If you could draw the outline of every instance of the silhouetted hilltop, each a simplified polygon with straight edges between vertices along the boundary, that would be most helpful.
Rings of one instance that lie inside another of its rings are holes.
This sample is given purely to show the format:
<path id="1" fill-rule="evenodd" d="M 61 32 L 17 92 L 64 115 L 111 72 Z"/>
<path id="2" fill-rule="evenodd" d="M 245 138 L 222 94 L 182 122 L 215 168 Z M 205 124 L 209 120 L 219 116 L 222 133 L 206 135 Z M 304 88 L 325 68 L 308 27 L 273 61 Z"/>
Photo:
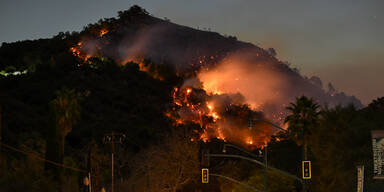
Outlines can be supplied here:
<path id="1" fill-rule="evenodd" d="M 221 35 L 216 32 L 204 31 L 180 25 L 152 16 L 140 6 L 133 6 L 129 10 L 120 12 L 117 18 L 102 19 L 97 23 L 88 25 L 79 33 L 61 33 L 51 39 L 18 42 L 8 44 L 4 43 L 0 49 L 0 69 L 11 71 L 16 69 L 23 70 L 50 60 L 56 53 L 67 54 L 62 52 L 76 46 L 80 54 L 88 56 L 99 56 L 112 58 L 119 63 L 124 64 L 128 61 L 139 61 L 143 59 L 148 59 L 157 64 L 173 66 L 179 75 L 186 77 L 194 77 L 201 68 L 213 68 L 230 55 L 246 53 L 254 65 L 265 65 L 284 76 L 286 83 L 283 95 L 289 101 L 300 95 L 307 95 L 316 98 L 319 102 L 333 106 L 338 104 L 345 105 L 352 103 L 359 108 L 363 106 L 359 100 L 342 92 L 338 92 L 330 85 L 327 91 L 323 89 L 321 80 L 316 77 L 307 78 L 303 76 L 295 69 L 290 68 L 287 64 L 278 60 L 274 49 L 265 50 L 253 44 L 240 41 L 235 37 Z M 82 45 L 77 45 L 79 41 Z"/>
<path id="2" fill-rule="evenodd" d="M 117 19 L 104 19 L 95 24 L 87 26 L 80 34 L 81 38 L 85 44 L 82 48 L 83 52 L 93 55 L 100 55 L 110 57 L 123 63 L 129 60 L 139 60 L 145 57 L 158 64 L 169 64 L 176 67 L 177 71 L 185 76 L 191 77 L 202 68 L 211 68 L 215 66 L 228 56 L 240 53 L 247 53 L 247 57 L 252 54 L 252 63 L 256 64 L 267 65 L 282 74 L 288 83 L 286 86 L 286 94 L 289 99 L 302 95 L 312 96 L 322 103 L 326 103 L 332 106 L 339 104 L 346 105 L 351 103 L 360 108 L 362 105 L 360 101 L 354 97 L 348 96 L 342 92 L 337 92 L 332 85 L 328 85 L 328 90 L 324 90 L 321 80 L 317 77 L 308 78 L 303 76 L 295 69 L 290 68 L 287 64 L 278 60 L 274 49 L 265 50 L 255 45 L 237 40 L 237 38 L 232 36 L 223 36 L 216 32 L 204 31 L 172 23 L 168 20 L 163 20 L 152 16 L 143 9 L 137 6 L 133 6 L 128 11 L 120 12 Z M 99 32 L 105 28 L 109 32 L 100 37 Z"/>

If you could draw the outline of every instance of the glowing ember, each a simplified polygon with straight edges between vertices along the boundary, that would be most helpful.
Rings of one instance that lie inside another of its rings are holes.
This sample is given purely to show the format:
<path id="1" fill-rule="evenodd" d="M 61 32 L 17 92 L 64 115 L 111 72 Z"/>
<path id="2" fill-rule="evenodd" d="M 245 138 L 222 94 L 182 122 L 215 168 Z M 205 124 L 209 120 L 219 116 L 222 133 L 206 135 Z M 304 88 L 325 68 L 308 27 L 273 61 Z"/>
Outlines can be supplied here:
<path id="1" fill-rule="evenodd" d="M 277 74 L 270 70 L 266 70 L 248 66 L 239 60 L 226 60 L 220 63 L 213 69 L 208 67 L 207 63 L 221 56 L 216 55 L 214 56 L 203 56 L 196 58 L 195 63 L 200 68 L 192 70 L 197 76 L 199 83 L 186 84 L 179 87 L 175 87 L 172 94 L 174 104 L 168 112 L 163 115 L 173 120 L 174 125 L 188 124 L 190 123 L 199 125 L 200 129 L 198 131 L 199 137 L 190 139 L 197 140 L 208 141 L 212 139 L 218 139 L 233 143 L 251 149 L 262 146 L 267 142 L 272 134 L 272 128 L 269 124 L 254 122 L 250 130 L 249 126 L 249 119 L 266 117 L 274 122 L 281 122 L 284 116 L 280 108 L 269 111 L 265 110 L 264 106 L 272 103 L 280 106 L 282 100 L 277 90 L 283 88 L 285 83 L 278 79 L 274 78 Z M 101 55 L 102 49 L 100 44 L 107 38 L 101 38 L 108 33 L 108 29 L 101 29 L 97 40 L 85 40 L 78 42 L 75 46 L 70 48 L 71 53 L 82 60 L 86 61 L 92 56 Z M 163 80 L 164 78 L 159 74 L 160 68 L 149 61 L 144 60 L 141 54 L 146 55 L 140 52 L 136 54 L 122 59 L 124 65 L 129 61 L 133 61 L 138 64 L 139 69 L 145 72 L 156 79 Z M 261 110 L 265 112 L 263 116 L 261 113 Z"/>
<path id="2" fill-rule="evenodd" d="M 253 143 L 253 142 L 252 138 L 249 137 L 246 141 L 247 144 L 252 145 Z"/>
<path id="3" fill-rule="evenodd" d="M 249 114 L 254 114 L 251 109 L 244 105 L 235 104 L 228 95 L 207 94 L 204 90 L 190 87 L 183 87 L 179 88 L 175 87 L 172 95 L 175 106 L 173 109 L 173 113 L 166 113 L 166 115 L 175 121 L 175 124 L 181 123 L 185 124 L 190 123 L 194 123 L 199 124 L 202 130 L 198 139 L 206 142 L 214 138 L 238 144 L 249 149 L 253 149 L 262 146 L 269 138 L 272 133 L 270 126 L 265 124 L 257 124 L 250 130 L 248 126 Z M 170 116 L 167 114 L 175 114 Z"/>
<path id="4" fill-rule="evenodd" d="M 270 63 L 267 63 L 259 52 L 246 52 L 242 53 L 238 52 L 227 56 L 213 67 L 201 69 L 197 75 L 197 77 L 203 85 L 204 90 L 210 94 L 215 94 L 219 95 L 228 94 L 241 94 L 244 98 L 244 103 L 248 103 L 253 110 L 262 111 L 264 112 L 266 117 L 276 124 L 281 124 L 286 114 L 285 106 L 283 106 L 289 99 L 294 97 L 289 90 L 287 90 L 288 87 L 285 74 L 278 70 L 276 70 L 276 66 Z"/>
<path id="5" fill-rule="evenodd" d="M 75 56 L 85 61 L 94 56 L 96 56 L 101 49 L 101 47 L 100 43 L 93 43 L 96 41 L 90 40 L 84 42 L 82 41 L 78 42 L 76 46 L 70 48 L 70 50 L 74 56 Z M 100 39 L 102 37 L 109 32 L 109 30 L 104 28 L 99 31 L 99 35 Z"/>
<path id="6" fill-rule="evenodd" d="M 109 31 L 106 29 L 101 29 L 100 32 L 99 36 L 101 37 L 108 33 Z"/>
<path id="7" fill-rule="evenodd" d="M 92 56 L 89 54 L 87 54 L 81 51 L 81 50 L 83 47 L 83 42 L 81 41 L 79 42 L 78 42 L 76 46 L 70 48 L 70 50 L 74 56 L 75 56 L 85 61 L 86 61 Z"/>

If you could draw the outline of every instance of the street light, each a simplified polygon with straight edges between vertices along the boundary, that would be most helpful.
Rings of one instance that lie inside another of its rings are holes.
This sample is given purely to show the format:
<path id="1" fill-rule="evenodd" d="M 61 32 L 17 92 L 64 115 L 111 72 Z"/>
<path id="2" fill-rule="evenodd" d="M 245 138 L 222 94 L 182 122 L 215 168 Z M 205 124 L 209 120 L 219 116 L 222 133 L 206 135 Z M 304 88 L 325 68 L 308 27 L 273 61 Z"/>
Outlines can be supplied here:
<path id="1" fill-rule="evenodd" d="M 227 146 L 230 147 L 232 147 L 247 154 L 256 158 L 260 157 L 243 149 L 242 148 L 232 144 L 228 143 L 224 143 L 223 146 L 222 152 L 225 153 L 227 152 Z M 260 151 L 259 152 L 260 154 Z"/>
<path id="2" fill-rule="evenodd" d="M 268 160 L 267 149 L 267 144 L 265 144 L 264 147 L 264 165 L 265 163 L 264 170 L 264 191 L 268 190 L 267 189 L 267 164 Z M 257 118 L 249 118 L 249 129 L 251 130 L 253 127 L 253 121 L 261 121 L 265 123 L 269 124 L 276 128 L 285 132 L 287 132 L 288 131 L 274 124 L 259 117 Z M 261 153 L 261 151 L 258 152 Z"/>
<path id="3" fill-rule="evenodd" d="M 285 131 L 283 132 L 288 133 L 288 131 L 270 122 L 260 118 L 260 117 L 256 118 L 250 118 L 250 124 L 248 125 L 253 126 L 253 121 L 261 121 L 265 123 L 269 124 L 278 129 L 281 131 Z M 304 137 L 304 129 L 302 132 L 303 145 L 302 143 L 303 148 L 302 146 L 303 159 L 302 162 L 307 161 L 306 153 L 304 143 L 305 142 Z M 305 180 L 302 182 L 303 186 L 303 191 L 306 191 L 306 182 Z M 307 179 L 309 178 L 305 178 L 303 175 L 303 179 Z M 251 127 L 250 128 L 251 130 Z"/>
<path id="4" fill-rule="evenodd" d="M 286 134 L 288 131 L 286 129 L 282 128 L 279 126 L 275 124 L 270 122 L 270 121 L 265 120 L 259 117 L 260 118 L 250 118 L 249 121 L 250 121 L 249 128 L 251 129 L 253 127 L 253 123 L 251 122 L 256 121 L 260 121 L 268 124 L 273 126 L 275 128 L 279 129 L 280 131 L 284 131 Z"/>
<path id="5" fill-rule="evenodd" d="M 227 144 L 224 144 L 222 152 L 225 153 L 226 153 L 227 150 L 226 149 L 227 146 L 232 147 L 245 153 L 253 157 L 258 158 L 260 157 L 261 152 L 259 149 L 259 156 L 258 156 L 243 149 L 235 145 L 230 144 L 226 143 Z M 267 145 L 264 145 L 264 151 L 265 149 L 264 156 L 264 187 L 264 192 L 266 192 L 267 188 Z"/>
<path id="6" fill-rule="evenodd" d="M 255 159 L 244 156 L 239 155 L 225 154 L 214 154 L 204 153 L 203 151 L 203 157 L 212 157 L 229 158 L 227 157 L 233 158 L 237 158 L 246 160 L 260 165 L 265 167 L 264 172 L 264 192 L 266 192 L 267 186 L 267 168 L 285 175 L 293 179 L 300 181 L 303 185 L 304 189 L 305 187 L 305 182 L 300 178 L 285 171 L 276 168 L 272 166 L 268 166 L 267 159 L 267 145 L 265 145 L 264 148 L 265 151 L 264 156 L 264 163 L 261 162 Z M 227 152 L 227 147 L 232 147 L 241 151 L 251 156 L 256 158 L 260 157 L 261 150 L 260 152 L 259 150 L 259 156 L 256 155 L 245 150 L 238 146 L 227 143 L 226 142 L 223 146 L 222 152 L 225 153 Z M 259 120 L 269 124 L 270 124 L 276 128 L 283 131 L 288 132 L 286 130 L 274 124 L 259 118 L 255 119 L 250 118 L 250 122 L 249 126 L 251 130 L 253 126 L 252 120 L 253 121 Z M 210 175 L 214 176 L 218 176 L 222 177 L 221 175 L 213 174 Z M 233 181 L 232 179 L 229 180 Z"/>

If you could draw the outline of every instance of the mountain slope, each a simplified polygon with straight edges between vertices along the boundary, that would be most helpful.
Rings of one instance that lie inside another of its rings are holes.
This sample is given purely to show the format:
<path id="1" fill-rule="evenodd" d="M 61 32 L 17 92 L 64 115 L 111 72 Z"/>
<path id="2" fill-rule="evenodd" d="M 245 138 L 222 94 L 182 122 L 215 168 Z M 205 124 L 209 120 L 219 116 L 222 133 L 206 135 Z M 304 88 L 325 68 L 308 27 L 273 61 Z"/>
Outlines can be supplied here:
<path id="1" fill-rule="evenodd" d="M 286 103 L 291 101 L 296 97 L 303 95 L 314 97 L 318 102 L 332 106 L 352 104 L 359 108 L 363 106 L 359 100 L 352 96 L 348 96 L 342 92 L 338 92 L 329 84 L 328 90 L 324 90 L 321 80 L 317 77 L 310 78 L 303 76 L 295 69 L 290 68 L 286 63 L 282 62 L 276 58 L 276 52 L 272 49 L 265 50 L 250 43 L 239 41 L 234 37 L 225 37 L 216 32 L 204 31 L 172 23 L 166 20 L 161 20 L 150 15 L 143 9 L 137 6 L 135 6 L 124 12 L 119 12 L 119 17 L 110 19 L 101 20 L 96 24 L 87 26 L 80 34 L 80 38 L 81 46 L 74 46 L 83 57 L 99 55 L 112 58 L 123 64 L 128 61 L 134 61 L 139 62 L 144 58 L 149 59 L 155 63 L 161 65 L 170 65 L 174 67 L 180 76 L 187 77 L 198 77 L 202 70 L 213 70 L 227 60 L 233 60 L 233 57 L 240 57 L 241 63 L 238 67 L 247 67 L 254 71 L 263 70 L 256 67 L 259 66 L 267 68 L 275 74 L 273 78 L 285 82 L 277 85 L 278 89 L 270 91 L 275 93 L 266 93 L 267 95 L 276 94 L 280 94 L 279 105 L 283 104 L 282 100 Z M 241 94 L 266 94 L 262 92 L 252 91 L 250 93 L 245 93 L 240 91 Z M 277 100 L 263 102 L 263 105 L 273 105 Z M 261 85 L 265 84 L 265 80 L 257 79 L 256 84 Z M 251 84 L 256 82 L 243 82 L 247 84 Z M 234 92 L 237 90 L 226 90 L 230 92 Z M 218 86 L 227 86 L 227 84 L 217 85 Z M 240 59 L 236 59 L 234 63 Z"/>
<path id="2" fill-rule="evenodd" d="M 353 104 L 359 108 L 363 106 L 359 100 L 342 92 L 338 92 L 330 85 L 328 90 L 323 89 L 321 80 L 316 77 L 309 78 L 302 76 L 299 72 L 280 61 L 275 57 L 276 53 L 273 49 L 265 50 L 250 43 L 239 41 L 234 37 L 226 37 L 215 32 L 203 31 L 172 23 L 152 16 L 139 6 L 133 6 L 129 10 L 119 13 L 118 18 L 104 19 L 95 24 L 89 24 L 82 32 L 61 33 L 51 39 L 44 39 L 3 44 L 0 49 L 0 69 L 7 71 L 22 70 L 28 69 L 33 71 L 35 67 L 45 63 L 49 63 L 53 55 L 60 53 L 61 55 L 55 57 L 66 57 L 71 51 L 80 57 L 87 58 L 91 56 L 99 56 L 112 58 L 119 63 L 124 64 L 128 61 L 140 62 L 144 59 L 149 59 L 158 65 L 172 66 L 180 77 L 191 78 L 198 76 L 202 69 L 211 70 L 220 65 L 225 59 L 230 58 L 234 55 L 238 57 L 246 57 L 246 66 L 251 66 L 250 70 L 257 71 L 257 64 L 274 72 L 274 78 L 285 83 L 274 86 L 277 88 L 269 91 L 274 93 L 266 93 L 258 91 L 239 91 L 244 95 L 264 95 L 280 94 L 279 101 L 273 100 L 262 101 L 263 105 L 280 105 L 290 102 L 296 97 L 303 95 L 313 97 L 322 104 L 327 104 L 331 106 Z M 265 84 L 265 80 L 255 79 L 259 82 L 244 82 L 248 84 L 255 83 L 259 86 Z M 228 86 L 221 82 L 216 86 Z M 232 92 L 237 90 L 226 90 Z"/>

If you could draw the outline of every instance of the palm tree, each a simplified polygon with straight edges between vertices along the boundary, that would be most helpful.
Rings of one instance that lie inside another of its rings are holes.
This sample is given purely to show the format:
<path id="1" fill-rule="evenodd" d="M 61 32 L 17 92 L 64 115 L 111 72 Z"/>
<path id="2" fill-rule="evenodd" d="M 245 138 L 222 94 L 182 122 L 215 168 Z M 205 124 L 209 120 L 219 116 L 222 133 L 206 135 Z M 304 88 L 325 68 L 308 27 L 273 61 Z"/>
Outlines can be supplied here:
<path id="1" fill-rule="evenodd" d="M 288 123 L 288 133 L 291 138 L 296 141 L 297 145 L 302 145 L 303 149 L 303 160 L 308 160 L 308 149 L 309 137 L 312 131 L 318 125 L 320 112 L 318 111 L 319 105 L 313 101 L 312 97 L 310 99 L 304 96 L 299 97 L 301 98 L 296 98 L 296 103 L 291 103 L 287 108 L 291 113 L 291 115 L 287 116 L 284 123 Z M 305 192 L 307 191 L 306 182 L 307 181 L 303 181 L 303 191 Z"/>
<path id="2" fill-rule="evenodd" d="M 307 158 L 307 148 L 309 141 L 309 137 L 313 129 L 318 125 L 320 112 L 319 111 L 319 105 L 313 101 L 312 97 L 310 99 L 304 96 L 299 97 L 301 98 L 296 98 L 296 103 L 292 103 L 286 108 L 292 113 L 285 118 L 285 123 L 288 123 L 288 132 L 290 137 L 295 140 L 298 145 L 303 145 L 304 160 L 308 159 Z"/>
<path id="3" fill-rule="evenodd" d="M 57 97 L 49 103 L 51 107 L 53 113 L 57 136 L 60 138 L 60 154 L 62 158 L 64 154 L 65 137 L 72 131 L 72 127 L 76 124 L 80 117 L 80 105 L 79 103 L 81 99 L 76 93 L 74 89 L 71 90 L 66 88 L 64 88 L 56 92 Z"/>

